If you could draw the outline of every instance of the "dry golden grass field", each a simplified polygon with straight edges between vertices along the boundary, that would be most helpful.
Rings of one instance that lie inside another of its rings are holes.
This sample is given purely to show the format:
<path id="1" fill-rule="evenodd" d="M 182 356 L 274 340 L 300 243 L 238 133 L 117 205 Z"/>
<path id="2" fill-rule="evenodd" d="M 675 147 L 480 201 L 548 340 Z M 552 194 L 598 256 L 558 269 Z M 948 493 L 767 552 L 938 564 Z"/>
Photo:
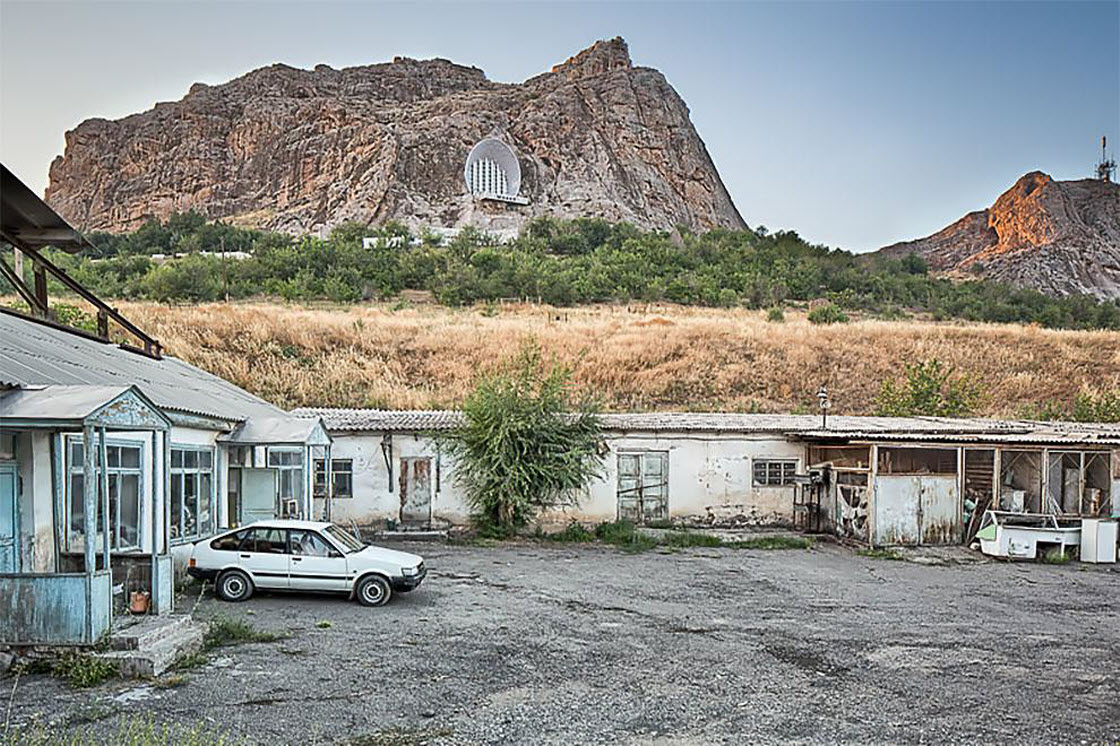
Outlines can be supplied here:
<path id="1" fill-rule="evenodd" d="M 905 362 L 935 358 L 978 381 L 985 392 L 980 414 L 1014 417 L 1033 403 L 1071 400 L 1081 389 L 1096 392 L 1120 387 L 1120 333 L 1053 331 L 1023 326 L 868 320 L 832 326 L 813 326 L 799 313 L 787 312 L 785 323 L 769 323 L 761 312 L 677 307 L 611 306 L 564 309 L 519 305 L 455 310 L 426 304 L 404 308 L 382 305 L 307 307 L 274 303 L 218 304 L 173 307 L 121 301 L 119 309 L 164 343 L 168 352 L 225 378 L 283 407 L 310 406 L 403 408 L 455 407 L 479 374 L 509 359 L 527 339 L 535 339 L 544 352 L 571 366 L 576 384 L 598 397 L 609 410 L 815 411 L 818 386 L 829 384 L 836 414 L 871 413 L 882 381 L 899 375 Z"/>

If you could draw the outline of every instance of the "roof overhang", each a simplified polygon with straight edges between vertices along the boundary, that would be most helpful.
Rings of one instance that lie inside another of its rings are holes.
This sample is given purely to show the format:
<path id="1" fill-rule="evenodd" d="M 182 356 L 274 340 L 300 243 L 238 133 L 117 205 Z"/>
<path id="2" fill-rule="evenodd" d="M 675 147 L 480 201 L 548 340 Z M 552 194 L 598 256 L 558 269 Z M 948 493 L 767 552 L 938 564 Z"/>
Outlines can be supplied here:
<path id="1" fill-rule="evenodd" d="M 24 428 L 45 429 L 97 427 L 109 430 L 146 430 L 167 431 L 173 426 L 168 417 L 135 386 L 45 385 L 12 389 L 0 395 L 0 427 L 7 429 Z"/>
<path id="2" fill-rule="evenodd" d="M 232 445 L 309 446 L 326 446 L 331 444 L 332 440 L 325 427 L 321 418 L 310 418 L 287 415 L 280 415 L 273 417 L 253 417 L 243 422 L 231 433 L 217 438 L 222 442 Z"/>
<path id="3" fill-rule="evenodd" d="M 72 253 L 94 248 L 87 240 L 24 184 L 4 165 L 0 163 L 0 233 L 4 238 L 18 247 L 37 249 L 48 245 Z"/>

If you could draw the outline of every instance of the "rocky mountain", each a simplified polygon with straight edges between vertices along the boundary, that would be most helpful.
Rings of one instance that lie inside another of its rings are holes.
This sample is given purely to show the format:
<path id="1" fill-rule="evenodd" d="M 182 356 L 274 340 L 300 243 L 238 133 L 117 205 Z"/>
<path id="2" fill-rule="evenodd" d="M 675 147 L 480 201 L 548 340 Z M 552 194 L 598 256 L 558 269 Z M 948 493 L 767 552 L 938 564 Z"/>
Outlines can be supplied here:
<path id="1" fill-rule="evenodd" d="M 988 278 L 1036 289 L 1054 296 L 1082 293 L 1104 298 L 1120 298 L 1120 184 L 1099 180 L 1055 181 L 1047 174 L 1038 171 L 1025 174 L 988 209 L 970 213 L 951 225 L 926 238 L 895 244 L 881 250 L 884 254 L 898 256 L 915 253 L 925 258 L 933 270 Z"/>
<path id="2" fill-rule="evenodd" d="M 440 59 L 420 60 L 397 58 L 393 62 L 338 70 L 322 65 L 308 71 L 276 64 L 220 85 L 194 84 L 184 99 L 115 121 L 91 118 L 65 134 L 65 153 L 52 163 L 46 200 L 70 221 L 87 229 L 118 231 L 135 229 L 147 219 L 189 209 L 246 225 L 293 232 L 316 230 L 347 220 L 374 222 L 397 220 L 415 226 L 453 227 L 471 224 L 490 229 L 513 229 L 535 216 L 591 216 L 630 221 L 643 227 L 742 228 L 744 224 L 690 119 L 687 106 L 659 71 L 632 65 L 626 42 L 619 38 L 598 43 L 522 84 L 490 82 L 481 70 Z M 522 171 L 521 194 L 530 200 L 526 207 L 473 198 L 464 184 L 464 164 L 472 146 L 487 135 L 499 138 L 515 151 Z"/>

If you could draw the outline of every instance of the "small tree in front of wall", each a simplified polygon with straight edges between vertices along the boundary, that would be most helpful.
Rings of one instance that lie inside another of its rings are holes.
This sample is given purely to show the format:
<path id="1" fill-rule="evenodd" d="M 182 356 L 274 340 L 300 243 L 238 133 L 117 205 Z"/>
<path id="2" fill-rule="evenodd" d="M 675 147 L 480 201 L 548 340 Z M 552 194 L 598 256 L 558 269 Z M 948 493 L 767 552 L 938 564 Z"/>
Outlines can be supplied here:
<path id="1" fill-rule="evenodd" d="M 882 383 L 877 401 L 877 414 L 884 416 L 927 416 L 960 417 L 971 415 L 981 396 L 980 387 L 965 376 L 955 376 L 952 368 L 946 368 L 937 358 L 905 365 L 902 381 L 887 380 Z"/>
<path id="2" fill-rule="evenodd" d="M 576 502 L 578 490 L 601 472 L 599 409 L 591 401 L 575 397 L 570 387 L 571 371 L 555 362 L 545 364 L 536 345 L 526 345 L 511 365 L 482 378 L 462 406 L 464 422 L 442 439 L 445 450 L 456 460 L 456 480 L 465 490 L 475 525 L 487 536 L 509 536 L 535 518 L 540 511 Z"/>

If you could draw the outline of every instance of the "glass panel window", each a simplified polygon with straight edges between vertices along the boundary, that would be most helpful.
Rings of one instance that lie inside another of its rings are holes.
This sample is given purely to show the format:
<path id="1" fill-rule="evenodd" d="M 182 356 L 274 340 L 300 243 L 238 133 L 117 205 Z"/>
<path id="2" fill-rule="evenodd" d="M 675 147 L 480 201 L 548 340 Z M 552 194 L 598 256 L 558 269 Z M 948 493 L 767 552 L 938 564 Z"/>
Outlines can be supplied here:
<path id="1" fill-rule="evenodd" d="M 797 466 L 797 460 L 755 459 L 753 463 L 753 481 L 755 486 L 785 486 L 793 484 Z"/>
<path id="2" fill-rule="evenodd" d="M 171 534 L 172 540 L 184 541 L 197 539 L 212 534 L 214 529 L 214 506 L 213 453 L 210 448 L 172 447 Z"/>
<path id="3" fill-rule="evenodd" d="M 142 478 L 140 466 L 142 445 L 106 444 L 107 479 L 109 491 L 109 527 L 110 549 L 120 551 L 134 550 L 140 548 Z M 80 438 L 70 438 L 66 452 L 67 525 L 66 550 L 72 552 L 83 552 L 85 544 L 84 445 Z M 102 545 L 104 526 L 104 499 L 99 456 L 94 458 L 94 471 L 96 482 L 95 541 L 99 550 Z"/>
<path id="4" fill-rule="evenodd" d="M 303 454 L 302 449 L 296 448 L 274 449 L 268 449 L 267 462 L 270 467 L 277 469 L 278 473 L 279 496 L 281 505 L 282 515 L 289 517 L 298 514 L 302 503 L 304 483 L 303 462 Z"/>
<path id="5" fill-rule="evenodd" d="M 328 557 L 331 553 L 331 548 L 327 543 L 318 533 L 308 530 L 290 531 L 291 554 L 306 556 Z"/>
<path id="6" fill-rule="evenodd" d="M 353 496 L 352 485 L 352 459 L 331 459 L 331 470 L 333 474 L 333 498 L 349 498 Z M 314 486 L 314 497 L 324 497 L 326 493 L 327 476 L 324 459 L 315 459 Z"/>

